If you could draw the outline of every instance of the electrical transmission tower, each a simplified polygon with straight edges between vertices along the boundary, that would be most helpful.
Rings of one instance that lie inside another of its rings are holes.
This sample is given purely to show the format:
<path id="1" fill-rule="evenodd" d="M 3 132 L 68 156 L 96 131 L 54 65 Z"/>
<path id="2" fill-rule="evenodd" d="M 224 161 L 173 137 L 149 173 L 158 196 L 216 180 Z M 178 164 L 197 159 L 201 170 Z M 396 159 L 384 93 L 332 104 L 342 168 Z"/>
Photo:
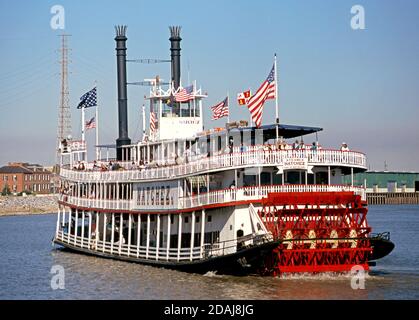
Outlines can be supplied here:
<path id="1" fill-rule="evenodd" d="M 59 49 L 60 55 L 60 64 L 61 86 L 60 101 L 58 119 L 57 146 L 57 161 L 58 159 L 58 149 L 62 140 L 67 139 L 70 134 L 71 136 L 71 116 L 69 102 L 68 72 L 68 65 L 69 61 L 68 56 L 69 49 L 68 47 L 67 40 L 70 35 L 66 34 L 60 35 L 61 39 L 61 48 Z"/>

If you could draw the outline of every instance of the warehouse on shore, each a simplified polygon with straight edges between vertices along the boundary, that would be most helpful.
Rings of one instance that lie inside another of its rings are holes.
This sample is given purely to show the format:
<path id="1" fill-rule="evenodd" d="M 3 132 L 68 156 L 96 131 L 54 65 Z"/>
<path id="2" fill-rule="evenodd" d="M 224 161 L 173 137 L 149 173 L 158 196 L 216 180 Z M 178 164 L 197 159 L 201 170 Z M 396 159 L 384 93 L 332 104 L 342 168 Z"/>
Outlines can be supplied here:
<path id="1" fill-rule="evenodd" d="M 354 186 L 365 186 L 367 192 L 371 193 L 400 192 L 419 192 L 419 172 L 397 171 L 369 171 L 365 172 L 359 173 L 354 174 Z M 350 177 L 345 177 L 345 183 L 350 185 Z"/>
<path id="2" fill-rule="evenodd" d="M 368 204 L 419 204 L 419 172 L 395 171 L 369 171 L 365 172 L 354 174 L 354 186 L 365 186 L 367 199 Z M 344 177 L 344 183 L 350 185 L 351 181 L 350 177 Z"/>

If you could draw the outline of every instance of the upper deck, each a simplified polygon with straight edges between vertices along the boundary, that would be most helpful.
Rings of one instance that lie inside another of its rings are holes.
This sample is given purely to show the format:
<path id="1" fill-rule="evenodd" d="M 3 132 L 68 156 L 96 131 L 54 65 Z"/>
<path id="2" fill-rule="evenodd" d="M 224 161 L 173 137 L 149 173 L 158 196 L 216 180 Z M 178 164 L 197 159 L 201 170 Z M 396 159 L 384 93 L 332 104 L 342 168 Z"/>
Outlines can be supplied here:
<path id="1" fill-rule="evenodd" d="M 235 150 L 231 153 L 224 153 L 209 157 L 203 156 L 192 156 L 190 160 L 186 163 L 182 163 L 157 161 L 152 164 L 146 165 L 139 165 L 131 161 L 119 162 L 120 169 L 115 171 L 109 170 L 93 169 L 93 163 L 88 163 L 84 170 L 79 170 L 67 167 L 63 167 L 60 173 L 62 177 L 75 181 L 98 181 L 107 182 L 130 181 L 144 181 L 167 180 L 176 179 L 188 176 L 233 169 L 253 167 L 276 166 L 285 170 L 297 169 L 304 170 L 310 170 L 315 166 L 319 166 L 342 167 L 343 171 L 349 173 L 351 168 L 356 172 L 367 170 L 366 157 L 364 153 L 353 151 L 344 151 L 327 149 L 313 150 L 279 150 L 265 146 L 255 146 L 246 151 Z"/>

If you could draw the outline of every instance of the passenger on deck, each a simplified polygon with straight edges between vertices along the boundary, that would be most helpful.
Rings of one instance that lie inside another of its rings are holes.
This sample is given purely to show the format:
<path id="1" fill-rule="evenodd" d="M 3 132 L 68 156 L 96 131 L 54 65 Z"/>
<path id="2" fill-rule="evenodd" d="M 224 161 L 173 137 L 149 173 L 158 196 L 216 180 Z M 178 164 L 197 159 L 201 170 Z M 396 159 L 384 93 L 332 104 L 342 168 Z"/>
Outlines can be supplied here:
<path id="1" fill-rule="evenodd" d="M 311 150 L 317 150 L 317 146 L 316 142 L 313 142 L 311 148 Z"/>
<path id="2" fill-rule="evenodd" d="M 298 139 L 296 140 L 295 141 L 292 146 L 292 148 L 296 150 L 299 149 L 300 144 L 299 143 Z"/>
<path id="3" fill-rule="evenodd" d="M 78 162 L 77 170 L 85 170 L 85 167 L 83 162 L 79 161 Z"/>
<path id="4" fill-rule="evenodd" d="M 96 170 L 100 168 L 99 165 L 98 165 L 96 160 L 94 160 L 93 165 L 93 170 Z"/>
<path id="5" fill-rule="evenodd" d="M 174 157 L 175 161 L 176 166 L 177 165 L 181 164 L 181 160 L 179 156 L 177 155 L 179 154 L 175 154 L 175 159 Z"/>
<path id="6" fill-rule="evenodd" d="M 140 171 L 144 169 L 145 169 L 145 165 L 143 160 L 141 159 L 139 163 L 139 167 L 138 167 Z"/>
<path id="7" fill-rule="evenodd" d="M 271 152 L 272 150 L 272 145 L 271 144 L 268 144 L 264 145 L 264 151 L 266 151 Z"/>
<path id="8" fill-rule="evenodd" d="M 340 149 L 342 151 L 349 151 L 349 149 L 346 143 L 344 142 L 343 142 Z"/>
<path id="9" fill-rule="evenodd" d="M 115 162 L 112 167 L 112 170 L 116 171 L 122 168 L 119 164 L 120 163 Z"/>
<path id="10" fill-rule="evenodd" d="M 133 160 L 132 162 L 129 166 L 128 164 L 128 170 L 134 170 L 136 167 L 135 163 Z"/>
<path id="11" fill-rule="evenodd" d="M 184 152 L 184 158 L 186 163 L 190 163 L 189 162 L 191 156 L 191 152 L 189 148 L 187 148 Z"/>
<path id="12" fill-rule="evenodd" d="M 281 136 L 279 141 L 277 141 L 276 145 L 276 149 L 279 150 L 285 150 L 286 148 L 286 143 L 284 142 L 282 137 Z"/>
<path id="13" fill-rule="evenodd" d="M 231 142 L 228 146 L 228 151 L 231 155 L 233 152 L 233 145 Z"/>

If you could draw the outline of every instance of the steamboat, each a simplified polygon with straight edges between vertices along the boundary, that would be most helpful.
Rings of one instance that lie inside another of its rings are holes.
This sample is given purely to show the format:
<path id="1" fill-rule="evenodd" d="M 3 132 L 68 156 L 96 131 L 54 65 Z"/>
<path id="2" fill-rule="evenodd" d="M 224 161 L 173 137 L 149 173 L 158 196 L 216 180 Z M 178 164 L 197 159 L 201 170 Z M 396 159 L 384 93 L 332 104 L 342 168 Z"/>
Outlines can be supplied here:
<path id="1" fill-rule="evenodd" d="M 276 123 L 250 127 L 246 121 L 227 122 L 226 127 L 203 130 L 203 101 L 208 95 L 194 85 L 188 92 L 180 83 L 180 27 L 170 27 L 171 59 L 171 82 L 163 85 L 158 76 L 152 83 L 149 96 L 150 131 L 139 141 L 133 144 L 129 138 L 127 125 L 126 26 L 117 26 L 116 33 L 119 135 L 114 145 L 96 145 L 96 160 L 88 162 L 86 141 L 63 140 L 59 148 L 60 158 L 60 180 L 59 208 L 53 243 L 70 250 L 92 255 L 199 273 L 214 271 L 218 273 L 276 275 L 292 272 L 344 272 L 359 264 L 367 271 L 374 261 L 388 254 L 394 246 L 387 235 L 373 235 L 368 224 L 365 188 L 353 184 L 353 174 L 367 170 L 366 157 L 363 153 L 342 148 L 337 150 L 321 147 L 316 135 L 323 128 Z M 309 145 L 304 144 L 303 139 L 311 136 L 316 136 L 316 141 Z M 188 96 L 187 101 L 172 99 L 185 92 Z M 342 177 L 351 175 L 351 184 L 344 186 Z"/>

